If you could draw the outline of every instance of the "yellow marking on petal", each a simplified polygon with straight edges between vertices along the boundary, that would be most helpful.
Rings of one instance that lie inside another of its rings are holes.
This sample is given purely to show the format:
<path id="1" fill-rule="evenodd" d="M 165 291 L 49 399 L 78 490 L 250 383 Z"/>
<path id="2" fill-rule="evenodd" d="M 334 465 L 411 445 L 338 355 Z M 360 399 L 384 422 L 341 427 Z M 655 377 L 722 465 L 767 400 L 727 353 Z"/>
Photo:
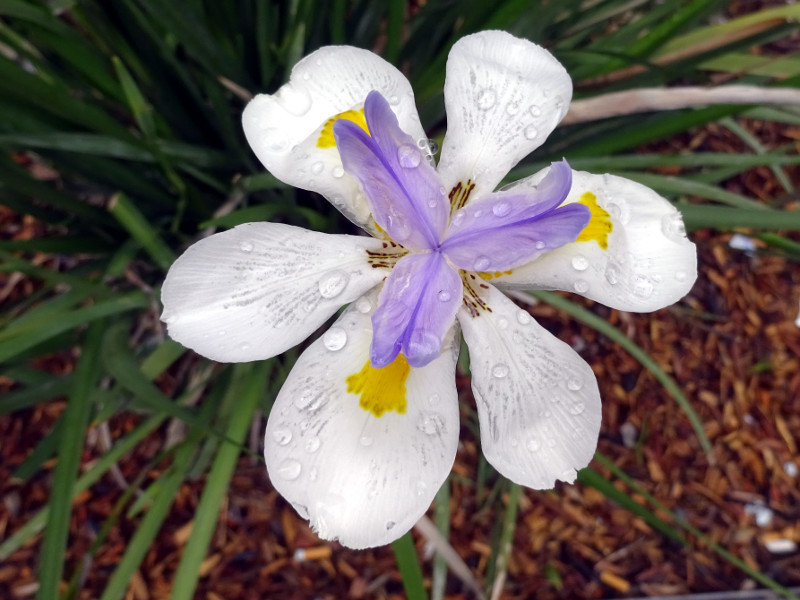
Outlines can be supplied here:
<path id="1" fill-rule="evenodd" d="M 395 411 L 400 414 L 406 414 L 406 380 L 410 371 L 410 366 L 401 352 L 393 362 L 382 368 L 373 368 L 369 360 L 359 373 L 353 374 L 346 378 L 348 392 L 360 396 L 359 406 L 365 411 L 370 412 L 376 417 L 381 417 L 386 411 Z"/>
<path id="2" fill-rule="evenodd" d="M 602 250 L 607 250 L 608 246 L 608 237 L 613 229 L 613 223 L 610 214 L 601 207 L 597 202 L 597 198 L 594 193 L 587 191 L 581 197 L 578 203 L 585 205 L 590 211 L 591 216 L 589 221 L 576 239 L 578 242 L 595 240 Z"/>
<path id="3" fill-rule="evenodd" d="M 489 280 L 500 277 L 504 275 L 511 275 L 513 272 L 513 270 L 505 270 L 507 271 L 483 272 L 477 272 L 478 276 L 485 280 Z"/>
<path id="4" fill-rule="evenodd" d="M 359 126 L 369 135 L 369 130 L 366 121 L 363 107 L 358 110 L 350 110 L 340 113 L 326 121 L 322 128 L 320 135 L 317 142 L 317 147 L 322 148 L 331 148 L 336 146 L 336 141 L 333 132 L 333 127 L 336 121 L 343 119 L 353 122 Z"/>

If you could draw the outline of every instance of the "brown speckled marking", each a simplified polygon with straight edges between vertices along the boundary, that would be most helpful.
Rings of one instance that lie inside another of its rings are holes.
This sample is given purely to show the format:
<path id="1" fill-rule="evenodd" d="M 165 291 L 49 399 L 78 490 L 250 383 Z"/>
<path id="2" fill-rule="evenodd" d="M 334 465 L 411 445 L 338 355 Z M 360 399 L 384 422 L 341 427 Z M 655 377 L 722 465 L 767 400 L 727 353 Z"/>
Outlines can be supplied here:
<path id="1" fill-rule="evenodd" d="M 379 268 L 392 269 L 400 258 L 408 254 L 407 250 L 398 244 L 390 240 L 382 243 L 382 247 L 387 251 L 383 252 L 366 250 L 368 262 L 372 268 Z"/>
<path id="2" fill-rule="evenodd" d="M 471 179 L 468 179 L 466 183 L 458 182 L 450 191 L 448 195 L 451 205 L 451 214 L 452 214 L 461 208 L 466 205 L 470 195 L 475 186 Z"/>
<path id="3" fill-rule="evenodd" d="M 481 288 L 488 289 L 489 286 L 479 281 L 477 276 L 473 273 L 469 273 L 463 270 L 459 272 L 463 283 L 463 302 L 473 318 L 477 317 L 481 315 L 481 311 L 492 312 L 492 310 L 483 300 L 473 287 L 474 284 Z"/>

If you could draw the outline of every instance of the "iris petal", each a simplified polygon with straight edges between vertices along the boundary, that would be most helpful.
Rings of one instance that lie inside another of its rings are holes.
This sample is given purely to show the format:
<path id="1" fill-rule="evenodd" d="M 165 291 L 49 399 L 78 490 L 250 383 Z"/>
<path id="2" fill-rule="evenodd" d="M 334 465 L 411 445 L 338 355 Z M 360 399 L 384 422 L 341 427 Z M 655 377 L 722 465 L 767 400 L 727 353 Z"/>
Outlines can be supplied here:
<path id="1" fill-rule="evenodd" d="M 566 161 L 552 164 L 548 174 L 536 188 L 523 193 L 518 191 L 497 193 L 473 202 L 456 212 L 442 245 L 442 251 L 452 263 L 462 269 L 474 271 L 503 271 L 525 263 L 545 252 L 555 249 L 575 240 L 590 218 L 589 210 L 585 206 L 577 204 L 558 208 L 569 192 L 571 185 L 571 171 Z"/>
<path id="2" fill-rule="evenodd" d="M 445 334 L 453 324 L 456 312 L 461 304 L 463 291 L 460 277 L 445 261 L 440 253 L 412 254 L 400 259 L 387 279 L 379 297 L 378 307 L 373 316 L 373 340 L 369 358 L 373 366 L 382 367 L 391 363 L 401 350 L 412 367 L 424 366 L 439 356 Z"/>
<path id="3" fill-rule="evenodd" d="M 369 202 L 375 221 L 395 241 L 411 249 L 428 250 L 437 247 L 446 226 L 449 208 L 445 200 L 444 190 L 434 169 L 427 161 L 413 138 L 400 129 L 397 119 L 386 100 L 377 92 L 373 92 L 367 97 L 364 108 L 369 134 L 356 124 L 346 120 L 337 121 L 333 130 L 345 170 L 359 182 Z"/>

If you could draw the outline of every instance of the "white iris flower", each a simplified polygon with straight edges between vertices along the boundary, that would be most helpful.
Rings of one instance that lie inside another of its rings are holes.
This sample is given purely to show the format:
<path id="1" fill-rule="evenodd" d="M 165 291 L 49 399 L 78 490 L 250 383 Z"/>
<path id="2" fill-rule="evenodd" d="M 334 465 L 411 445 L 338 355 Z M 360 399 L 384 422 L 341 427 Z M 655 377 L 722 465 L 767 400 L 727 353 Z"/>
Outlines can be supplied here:
<path id="1" fill-rule="evenodd" d="M 345 304 L 351 303 L 331 328 L 303 352 L 278 395 L 269 418 L 265 441 L 266 466 L 274 486 L 323 537 L 356 548 L 385 544 L 405 534 L 424 513 L 453 465 L 459 430 L 455 369 L 461 331 L 469 348 L 483 453 L 494 468 L 513 481 L 537 489 L 551 488 L 557 480 L 571 482 L 594 455 L 601 419 L 599 391 L 592 370 L 571 348 L 548 333 L 500 291 L 506 289 L 556 289 L 573 291 L 622 311 L 651 311 L 667 306 L 685 295 L 696 279 L 696 253 L 676 209 L 650 189 L 623 178 L 572 171 L 564 160 L 498 193 L 494 188 L 517 162 L 541 144 L 567 112 L 573 86 L 564 68 L 543 48 L 503 32 L 491 31 L 464 37 L 449 52 L 444 90 L 448 127 L 438 168 L 430 164 L 410 85 L 398 70 L 367 50 L 326 46 L 295 65 L 289 82 L 274 94 L 255 97 L 242 117 L 248 142 L 267 169 L 285 183 L 320 193 L 373 237 L 322 234 L 275 222 L 246 224 L 197 242 L 173 265 L 163 287 L 164 316 L 171 337 L 213 360 L 236 362 L 268 359 L 303 341 Z"/>

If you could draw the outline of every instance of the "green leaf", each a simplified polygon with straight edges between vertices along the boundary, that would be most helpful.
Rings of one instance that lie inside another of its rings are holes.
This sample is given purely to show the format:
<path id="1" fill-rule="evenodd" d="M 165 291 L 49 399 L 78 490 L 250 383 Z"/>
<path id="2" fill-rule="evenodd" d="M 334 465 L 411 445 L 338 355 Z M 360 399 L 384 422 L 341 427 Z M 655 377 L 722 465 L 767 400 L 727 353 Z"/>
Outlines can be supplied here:
<path id="1" fill-rule="evenodd" d="M 401 575 L 406 596 L 410 600 L 427 600 L 428 597 L 425 589 L 422 572 L 414 542 L 410 532 L 408 532 L 400 538 L 392 543 L 392 548 L 394 552 L 397 565 Z"/>

